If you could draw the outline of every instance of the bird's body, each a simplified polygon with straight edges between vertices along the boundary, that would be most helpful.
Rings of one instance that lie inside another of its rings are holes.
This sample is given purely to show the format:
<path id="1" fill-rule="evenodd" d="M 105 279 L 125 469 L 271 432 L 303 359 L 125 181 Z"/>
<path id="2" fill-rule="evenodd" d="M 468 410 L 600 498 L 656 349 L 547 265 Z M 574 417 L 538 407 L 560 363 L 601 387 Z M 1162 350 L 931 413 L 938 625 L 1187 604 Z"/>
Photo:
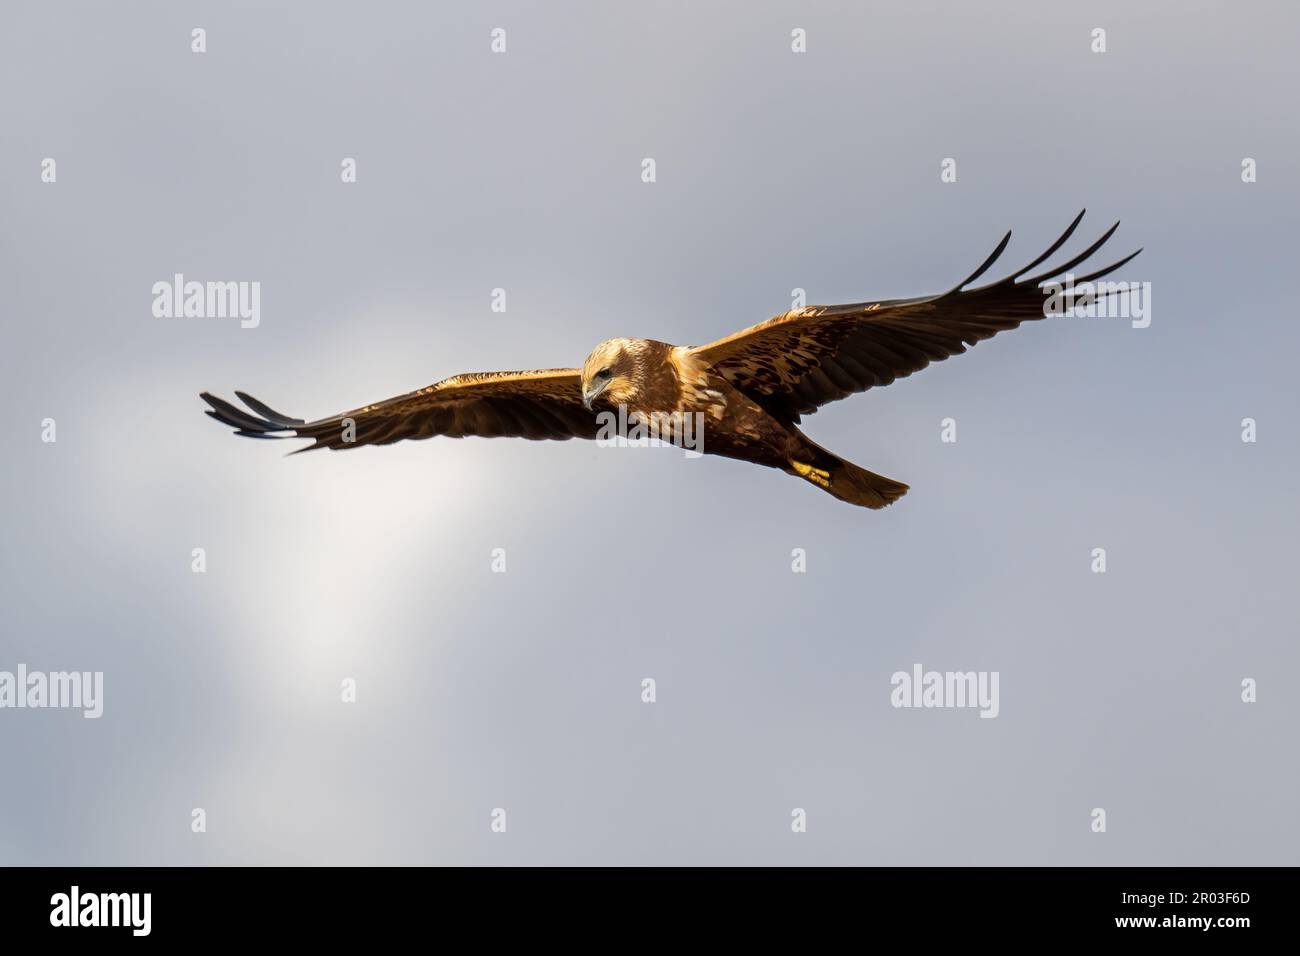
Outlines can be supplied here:
<path id="1" fill-rule="evenodd" d="M 694 414 L 703 425 L 703 453 L 746 461 L 801 477 L 851 503 L 879 508 L 906 493 L 907 486 L 859 468 L 818 446 L 790 421 L 778 418 L 696 355 L 694 349 L 651 340 L 619 339 L 600 344 L 592 353 L 583 371 L 595 374 L 603 367 L 617 368 L 620 354 L 634 355 L 632 365 L 650 370 L 641 386 L 614 396 L 628 409 L 628 419 L 644 426 L 667 418 L 670 423 Z M 680 445 L 680 436 L 661 426 L 660 431 Z M 592 407 L 602 407 L 598 399 Z"/>
<path id="2" fill-rule="evenodd" d="M 1107 240 L 1116 227 L 1068 263 L 1025 281 L 1015 280 L 1041 263 L 1067 240 L 1083 216 L 1081 212 L 1062 237 L 1033 263 L 1002 281 L 966 290 L 1005 249 L 1010 233 L 977 272 L 949 292 L 930 297 L 797 309 L 705 346 L 687 347 L 646 339 L 615 338 L 599 344 L 580 368 L 460 375 L 389 400 L 312 422 L 287 417 L 239 391 L 251 413 L 204 392 L 209 415 L 247 436 L 268 438 L 303 437 L 315 439 L 309 448 L 340 449 L 436 436 L 509 436 L 533 439 L 598 438 L 603 422 L 618 410 L 624 421 L 658 428 L 661 435 L 680 444 L 681 434 L 674 426 L 688 416 L 703 429 L 703 451 L 782 470 L 853 504 L 880 509 L 903 495 L 909 487 L 849 463 L 813 442 L 799 429 L 800 418 L 828 402 L 893 381 L 1024 321 L 1045 317 L 1040 282 L 1076 266 Z M 1073 282 L 1083 284 L 1120 267 L 1132 256 Z"/>
<path id="3" fill-rule="evenodd" d="M 620 405 L 626 407 L 628 421 L 645 426 L 668 421 L 659 428 L 664 434 L 670 434 L 672 421 L 695 415 L 705 428 L 709 453 L 781 468 L 802 448 L 792 431 L 691 353 L 692 349 L 652 340 L 615 339 L 596 347 L 588 364 L 593 375 L 602 367 L 618 368 L 621 354 L 633 356 L 627 380 L 637 382 L 636 387 L 625 391 L 617 385 L 603 391 L 592 403 L 593 410 L 613 411 Z"/>

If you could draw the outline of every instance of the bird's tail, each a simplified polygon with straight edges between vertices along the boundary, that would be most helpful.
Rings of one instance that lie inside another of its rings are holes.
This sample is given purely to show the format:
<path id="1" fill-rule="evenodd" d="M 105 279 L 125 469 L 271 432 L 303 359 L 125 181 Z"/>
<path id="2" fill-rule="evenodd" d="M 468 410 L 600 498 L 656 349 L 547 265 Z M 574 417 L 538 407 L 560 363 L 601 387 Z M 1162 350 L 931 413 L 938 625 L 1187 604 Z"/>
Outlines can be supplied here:
<path id="1" fill-rule="evenodd" d="M 799 476 L 839 499 L 848 503 L 872 509 L 884 508 L 901 497 L 909 490 L 909 486 L 869 471 L 819 448 L 814 462 L 809 463 L 792 461 L 789 473 Z"/>
<path id="2" fill-rule="evenodd" d="M 839 468 L 832 470 L 832 483 L 829 492 L 844 501 L 874 509 L 882 508 L 901 498 L 909 489 L 908 485 L 877 474 L 844 460 L 839 460 Z"/>

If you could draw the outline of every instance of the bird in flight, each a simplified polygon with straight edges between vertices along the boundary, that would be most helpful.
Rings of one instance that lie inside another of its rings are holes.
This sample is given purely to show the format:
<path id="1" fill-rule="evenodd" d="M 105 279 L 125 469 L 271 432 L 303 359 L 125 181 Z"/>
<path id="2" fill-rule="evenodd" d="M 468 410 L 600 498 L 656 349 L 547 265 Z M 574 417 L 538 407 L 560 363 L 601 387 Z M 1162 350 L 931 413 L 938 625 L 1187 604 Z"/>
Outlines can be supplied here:
<path id="1" fill-rule="evenodd" d="M 864 469 L 817 445 L 799 429 L 802 416 L 852 394 L 887 385 L 1003 331 L 1046 316 L 1044 284 L 1087 261 L 1115 232 L 1118 222 L 1085 250 L 1060 265 L 1023 279 L 1065 244 L 1084 217 L 1081 211 L 1061 236 L 1032 263 L 998 281 L 971 287 L 997 260 L 1011 239 L 1009 231 L 980 267 L 950 290 L 932 296 L 795 309 L 706 345 L 690 347 L 643 339 L 614 338 L 597 345 L 580 368 L 464 374 L 355 410 L 311 421 L 287 417 L 243 392 L 235 391 L 247 411 L 204 391 L 206 414 L 248 437 L 313 439 L 301 452 L 321 448 L 337 450 L 439 436 L 517 437 L 535 440 L 597 439 L 613 411 L 622 409 L 626 422 L 641 424 L 697 416 L 705 431 L 702 451 L 781 470 L 851 504 L 876 509 L 891 504 L 908 491 L 907 485 Z M 1141 249 L 1123 259 L 1072 281 L 1077 285 L 1108 275 L 1136 256 Z M 1061 308 L 1068 310 L 1076 302 L 1068 292 Z"/>

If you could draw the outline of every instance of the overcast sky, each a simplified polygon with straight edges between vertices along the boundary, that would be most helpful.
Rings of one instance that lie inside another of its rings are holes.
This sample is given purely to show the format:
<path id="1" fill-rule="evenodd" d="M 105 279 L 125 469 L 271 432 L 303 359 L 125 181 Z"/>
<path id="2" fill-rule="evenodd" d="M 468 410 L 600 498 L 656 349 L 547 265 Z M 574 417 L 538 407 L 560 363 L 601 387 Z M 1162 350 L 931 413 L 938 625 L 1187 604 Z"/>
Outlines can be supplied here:
<path id="1" fill-rule="evenodd" d="M 6 6 L 0 31 L 0 258 L 5 294 L 0 396 L 6 410 L 0 669 L 103 671 L 105 712 L 0 709 L 0 862 L 23 864 L 362 863 L 543 864 L 1297 864 L 1297 453 L 1295 239 L 1300 222 L 1294 6 L 1262 3 L 881 3 L 593 3 L 45 3 Z M 790 477 L 727 460 L 578 443 L 437 440 L 284 459 L 285 444 L 240 440 L 202 415 L 197 392 L 246 390 L 289 414 L 317 418 L 467 371 L 577 365 L 597 341 L 620 334 L 699 344 L 789 309 L 796 287 L 816 304 L 939 292 L 972 270 L 1010 227 L 1009 267 L 1031 260 L 1086 206 L 1077 249 L 1122 216 L 1111 258 L 1146 247 L 1120 277 L 1152 283 L 1150 327 L 1104 318 L 1040 322 L 804 420 L 814 440 L 913 489 L 885 512 L 855 509 Z M 155 318 L 151 288 L 174 277 L 260 283 L 260 321 Z M 999 712 L 891 707 L 891 674 L 924 669 L 999 673 Z"/>

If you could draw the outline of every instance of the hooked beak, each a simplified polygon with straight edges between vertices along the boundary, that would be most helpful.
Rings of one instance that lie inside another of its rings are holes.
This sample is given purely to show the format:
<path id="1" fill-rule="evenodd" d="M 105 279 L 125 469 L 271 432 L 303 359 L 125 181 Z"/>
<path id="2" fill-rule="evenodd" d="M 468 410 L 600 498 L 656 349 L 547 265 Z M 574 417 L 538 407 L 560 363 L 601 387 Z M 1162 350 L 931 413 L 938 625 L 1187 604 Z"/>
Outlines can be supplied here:
<path id="1" fill-rule="evenodd" d="M 604 381 L 584 384 L 582 388 L 582 403 L 587 410 L 591 410 L 594 401 L 604 390 L 608 384 L 608 378 Z"/>

